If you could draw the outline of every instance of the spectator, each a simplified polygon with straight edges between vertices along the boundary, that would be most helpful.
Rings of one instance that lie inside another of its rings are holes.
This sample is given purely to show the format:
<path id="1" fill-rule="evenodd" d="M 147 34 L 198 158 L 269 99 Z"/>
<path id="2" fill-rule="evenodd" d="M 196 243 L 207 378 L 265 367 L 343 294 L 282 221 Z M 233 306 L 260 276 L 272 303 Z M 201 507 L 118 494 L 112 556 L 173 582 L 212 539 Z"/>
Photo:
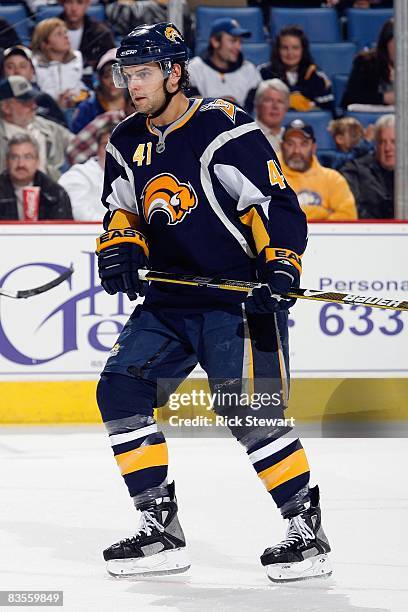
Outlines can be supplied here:
<path id="1" fill-rule="evenodd" d="M 48 94 L 41 92 L 35 81 L 35 72 L 32 60 L 32 53 L 30 49 L 21 45 L 5 49 L 3 56 L 4 57 L 2 69 L 3 76 L 6 77 L 17 75 L 21 76 L 31 82 L 32 86 L 37 92 L 36 100 L 38 107 L 37 114 L 49 119 L 56 121 L 66 126 L 66 120 L 64 114 L 54 99 Z"/>
<path id="2" fill-rule="evenodd" d="M 316 157 L 316 145 L 313 128 L 299 119 L 295 119 L 285 127 L 282 144 L 282 170 L 289 184 L 297 194 L 300 205 L 309 220 L 328 220 L 339 221 L 357 219 L 357 214 L 354 198 L 346 181 L 338 171 L 321 166 Z"/>
<path id="3" fill-rule="evenodd" d="M 375 125 L 375 153 L 369 153 L 363 157 L 349 162 L 340 170 L 349 184 L 357 203 L 359 218 L 394 218 L 394 180 L 395 158 L 395 122 L 394 115 L 388 114 L 379 118 Z"/>
<path id="4" fill-rule="evenodd" d="M 256 121 L 274 149 L 277 154 L 280 153 L 282 137 L 284 129 L 282 124 L 289 105 L 289 90 L 286 84 L 278 79 L 272 79 L 263 81 L 259 84 L 255 94 L 254 103 L 256 115 Z"/>
<path id="5" fill-rule="evenodd" d="M 242 38 L 247 38 L 251 35 L 249 31 L 242 28 L 235 19 L 221 18 L 214 21 L 211 28 L 209 43 L 207 50 L 201 57 L 196 56 L 189 62 L 189 75 L 191 87 L 190 94 L 204 97 L 211 97 L 228 99 L 251 111 L 256 88 L 262 79 L 255 65 L 244 59 L 241 52 L 241 46 Z"/>
<path id="6" fill-rule="evenodd" d="M 73 136 L 67 129 L 52 121 L 36 116 L 36 100 L 37 94 L 27 79 L 17 75 L 6 78 L 0 81 L 0 171 L 5 169 L 5 153 L 6 143 L 16 134 L 29 132 L 35 137 L 39 144 L 40 170 L 44 171 L 51 179 L 58 180 L 65 161 L 65 150 Z"/>
<path id="7" fill-rule="evenodd" d="M 348 161 L 361 157 L 369 152 L 373 150 L 373 145 L 365 136 L 364 128 L 358 120 L 352 117 L 344 117 L 339 119 L 333 120 L 329 123 L 328 130 L 332 136 L 336 145 L 337 153 L 336 157 L 330 167 L 338 170 Z"/>
<path id="8" fill-rule="evenodd" d="M 333 111 L 334 107 L 334 100 L 330 81 L 324 72 L 320 71 L 314 63 L 309 48 L 309 41 L 300 26 L 287 26 L 282 29 L 277 36 L 273 45 L 270 62 L 260 66 L 260 71 L 263 79 L 278 78 L 285 82 L 291 91 L 290 100 L 290 108 L 297 111 L 310 111 L 317 108 Z"/>
<path id="9" fill-rule="evenodd" d="M 68 193 L 72 203 L 73 215 L 75 220 L 80 221 L 97 221 L 101 222 L 106 212 L 106 210 L 101 202 L 101 197 L 103 186 L 105 156 L 106 152 L 105 149 L 111 133 L 118 123 L 106 123 L 103 128 L 99 131 L 96 138 L 97 142 L 97 153 L 96 157 L 92 157 L 84 163 L 74 165 L 65 173 L 60 177 L 59 182 Z"/>
<path id="10" fill-rule="evenodd" d="M 60 17 L 65 23 L 68 29 L 68 36 L 73 50 L 79 50 L 82 54 L 84 65 L 84 73 L 91 77 L 89 84 L 91 86 L 92 74 L 96 67 L 99 60 L 107 51 L 115 46 L 114 38 L 112 33 L 106 25 L 97 21 L 86 14 L 91 3 L 90 0 L 60 0 L 64 10 Z"/>
<path id="11" fill-rule="evenodd" d="M 152 25 L 156 23 L 170 21 L 168 14 L 168 0 L 118 0 L 109 4 L 106 8 L 106 14 L 115 32 L 121 36 L 125 36 L 132 30 L 138 26 L 143 24 Z M 190 12 L 187 2 L 185 2 L 183 8 L 183 35 L 186 42 L 190 48 L 194 48 L 194 41 L 192 23 Z"/>
<path id="12" fill-rule="evenodd" d="M 82 164 L 97 154 L 98 145 L 97 144 L 97 135 L 107 125 L 114 123 L 118 123 L 124 119 L 127 115 L 134 113 L 134 109 L 128 103 L 125 111 L 110 111 L 99 115 L 79 132 L 73 139 L 67 148 L 67 155 L 70 165 L 78 164 Z"/>
<path id="13" fill-rule="evenodd" d="M 98 115 L 111 110 L 124 110 L 126 105 L 125 90 L 120 88 L 115 87 L 112 75 L 112 66 L 116 61 L 116 48 L 113 48 L 103 55 L 98 64 L 97 69 L 97 82 L 96 89 L 87 100 L 83 101 L 77 108 L 74 115 L 72 125 L 72 132 L 77 133 L 81 130 Z"/>
<path id="14" fill-rule="evenodd" d="M 9 47 L 16 45 L 21 44 L 19 37 L 14 29 L 4 18 L 0 17 L 0 51 Z"/>
<path id="15" fill-rule="evenodd" d="M 350 104 L 383 105 L 395 105 L 394 78 L 395 46 L 394 36 L 393 19 L 385 22 L 380 32 L 377 46 L 373 49 L 361 51 L 354 59 L 353 65 L 342 100 L 342 107 L 346 109 Z"/>
<path id="16" fill-rule="evenodd" d="M 34 186 L 39 187 L 39 205 L 38 220 L 53 219 L 72 219 L 72 214 L 70 200 L 65 190 L 39 170 L 39 146 L 35 139 L 27 133 L 15 135 L 9 140 L 6 150 L 6 170 L 0 174 L 0 220 L 24 220 L 23 187 Z"/>
<path id="17" fill-rule="evenodd" d="M 66 26 L 64 22 L 58 18 L 50 18 L 39 22 L 34 31 L 32 39 L 33 60 L 38 84 L 41 90 L 49 94 L 57 101 L 61 108 L 71 108 L 88 96 L 86 87 L 82 81 L 83 71 L 83 62 L 81 52 L 71 48 Z"/>

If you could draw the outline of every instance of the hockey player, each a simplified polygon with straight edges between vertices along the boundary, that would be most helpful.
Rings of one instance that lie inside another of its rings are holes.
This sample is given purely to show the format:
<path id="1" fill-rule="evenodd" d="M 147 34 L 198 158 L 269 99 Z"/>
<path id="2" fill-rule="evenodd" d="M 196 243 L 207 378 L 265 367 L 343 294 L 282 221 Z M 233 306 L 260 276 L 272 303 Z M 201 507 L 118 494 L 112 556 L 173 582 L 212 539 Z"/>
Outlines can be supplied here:
<path id="1" fill-rule="evenodd" d="M 180 33 L 169 22 L 135 28 L 121 43 L 113 70 L 116 86 L 128 88 L 137 112 L 116 127 L 107 146 L 103 201 L 108 210 L 97 248 L 101 286 L 110 294 L 125 292 L 131 300 L 145 292 L 144 306 L 137 306 L 119 337 L 102 373 L 97 392 L 98 402 L 116 460 L 136 508 L 141 511 L 141 523 L 135 535 L 103 551 L 109 573 L 119 577 L 184 572 L 189 566 L 184 534 L 178 519 L 174 484 L 167 481 L 168 458 L 166 441 L 152 415 L 157 403 L 158 379 L 173 379 L 172 392 L 199 362 L 207 375 L 212 389 L 230 390 L 251 383 L 254 389 L 278 388 L 283 401 L 268 408 L 270 415 L 281 416 L 286 405 L 288 377 L 288 309 L 294 302 L 278 297 L 299 284 L 302 254 L 306 245 L 306 222 L 293 191 L 288 187 L 272 148 L 256 124 L 243 110 L 222 99 L 187 99 L 182 91 L 188 82 L 187 64 L 188 50 Z M 318 487 L 309 489 L 309 466 L 300 440 L 286 437 L 291 428 L 236 426 L 229 427 L 247 453 L 257 473 L 289 525 L 285 539 L 264 552 L 261 559 L 271 580 L 284 581 L 330 574 L 327 553 L 331 550 L 321 526 Z M 264 285 L 243 303 L 239 292 L 152 283 L 147 289 L 138 279 L 138 269 L 148 267 L 163 271 L 264 281 Z"/>

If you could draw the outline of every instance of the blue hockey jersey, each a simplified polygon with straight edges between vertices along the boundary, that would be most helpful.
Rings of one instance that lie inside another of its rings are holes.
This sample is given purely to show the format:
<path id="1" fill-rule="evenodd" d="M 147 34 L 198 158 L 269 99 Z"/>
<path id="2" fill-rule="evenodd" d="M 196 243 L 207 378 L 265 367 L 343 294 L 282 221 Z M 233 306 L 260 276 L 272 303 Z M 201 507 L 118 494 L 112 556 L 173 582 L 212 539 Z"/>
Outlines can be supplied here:
<path id="1" fill-rule="evenodd" d="M 186 112 L 172 124 L 158 128 L 147 117 L 136 114 L 129 116 L 115 129 L 107 146 L 104 186 L 102 200 L 111 213 L 118 209 L 124 209 L 139 216 L 139 230 L 147 239 L 149 247 L 149 264 L 151 269 L 168 272 L 256 281 L 256 258 L 268 247 L 285 248 L 301 256 L 306 246 L 307 227 L 305 216 L 299 206 L 296 195 L 286 182 L 273 149 L 253 119 L 237 106 L 221 99 L 192 99 Z M 245 294 L 219 290 L 152 283 L 146 297 L 146 304 L 167 303 L 186 307 L 244 300 Z M 104 223 L 108 229 L 109 218 L 108 214 Z"/>

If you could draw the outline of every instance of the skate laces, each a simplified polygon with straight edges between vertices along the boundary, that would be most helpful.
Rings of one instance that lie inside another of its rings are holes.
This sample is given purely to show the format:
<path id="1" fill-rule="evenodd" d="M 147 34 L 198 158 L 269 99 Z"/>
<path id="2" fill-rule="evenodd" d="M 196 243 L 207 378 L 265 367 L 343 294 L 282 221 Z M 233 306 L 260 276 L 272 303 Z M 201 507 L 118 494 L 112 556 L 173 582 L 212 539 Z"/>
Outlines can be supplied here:
<path id="1" fill-rule="evenodd" d="M 141 535 L 143 531 L 146 536 L 151 535 L 153 529 L 157 529 L 161 533 L 165 531 L 165 527 L 156 519 L 151 511 L 147 510 L 143 510 L 141 513 L 141 517 L 138 529 L 135 535 L 131 537 L 121 541 L 121 544 L 133 544 Z"/>
<path id="2" fill-rule="evenodd" d="M 301 539 L 304 544 L 306 545 L 308 541 L 315 539 L 315 535 L 313 530 L 309 527 L 307 523 L 301 515 L 298 515 L 290 518 L 287 532 L 285 538 L 282 542 L 277 545 L 280 547 L 288 547 L 296 543 Z"/>
<path id="3" fill-rule="evenodd" d="M 151 536 L 152 529 L 156 529 L 160 532 L 164 532 L 165 530 L 164 526 L 155 518 L 153 513 L 148 510 L 144 510 L 142 513 L 140 522 L 138 530 L 139 535 L 143 530 L 147 536 Z"/>

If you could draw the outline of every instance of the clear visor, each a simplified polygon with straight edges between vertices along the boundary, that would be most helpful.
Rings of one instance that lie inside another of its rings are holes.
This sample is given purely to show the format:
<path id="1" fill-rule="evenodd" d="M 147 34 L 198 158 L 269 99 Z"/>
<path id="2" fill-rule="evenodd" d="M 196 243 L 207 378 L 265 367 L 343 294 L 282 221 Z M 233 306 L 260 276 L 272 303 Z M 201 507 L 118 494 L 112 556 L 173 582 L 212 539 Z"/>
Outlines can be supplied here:
<path id="1" fill-rule="evenodd" d="M 119 64 L 114 64 L 112 67 L 112 74 L 114 83 L 117 88 L 126 88 L 130 87 L 132 83 L 135 83 L 149 87 L 159 86 L 171 73 L 171 62 L 167 60 L 154 63 L 135 65 L 123 66 Z M 157 68 L 159 64 L 160 69 Z"/>

